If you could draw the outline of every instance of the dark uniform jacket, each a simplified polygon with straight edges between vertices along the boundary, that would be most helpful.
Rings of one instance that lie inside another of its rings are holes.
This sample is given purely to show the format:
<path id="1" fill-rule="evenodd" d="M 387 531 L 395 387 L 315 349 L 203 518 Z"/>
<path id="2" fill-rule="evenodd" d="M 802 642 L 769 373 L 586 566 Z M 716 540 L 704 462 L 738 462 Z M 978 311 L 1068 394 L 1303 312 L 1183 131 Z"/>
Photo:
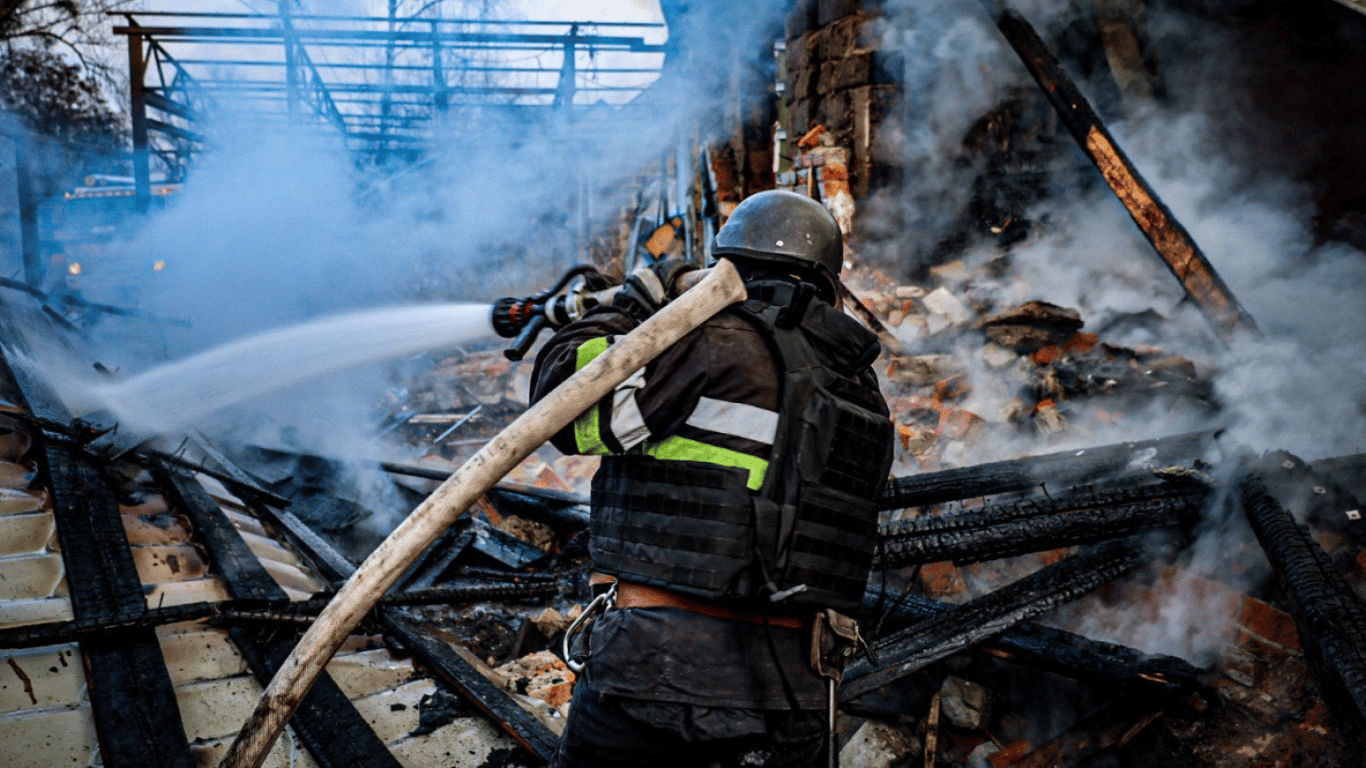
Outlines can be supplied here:
<path id="1" fill-rule="evenodd" d="M 755 326 L 725 310 L 683 338 L 553 438 L 554 446 L 570 454 L 605 455 L 637 450 L 659 458 L 703 461 L 747 470 L 751 491 L 762 485 L 778 423 L 780 375 L 769 345 Z M 593 690 L 640 700 L 725 708 L 790 709 L 784 681 L 801 709 L 824 709 L 825 683 L 810 669 L 807 631 L 720 619 L 679 608 L 658 607 L 610 611 L 596 621 L 590 637 L 590 657 L 584 681 Z M 562 329 L 541 349 L 533 375 L 533 400 L 541 397 L 639 324 L 633 318 L 612 308 L 603 308 Z"/>

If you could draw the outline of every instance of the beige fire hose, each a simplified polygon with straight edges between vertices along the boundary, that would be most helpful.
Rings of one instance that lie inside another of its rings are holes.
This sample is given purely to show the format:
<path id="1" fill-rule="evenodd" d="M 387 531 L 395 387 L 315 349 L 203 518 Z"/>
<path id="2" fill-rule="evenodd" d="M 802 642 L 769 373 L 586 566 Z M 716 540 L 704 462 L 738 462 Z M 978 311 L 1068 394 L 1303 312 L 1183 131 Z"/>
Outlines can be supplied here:
<path id="1" fill-rule="evenodd" d="M 356 570 L 313 623 L 275 675 L 221 763 L 219 768 L 259 768 L 279 734 L 323 669 L 355 627 L 396 580 L 437 537 L 520 462 L 571 421 L 640 368 L 720 310 L 745 298 L 745 286 L 731 262 L 721 259 L 705 278 L 613 345 L 519 417 L 464 464 L 406 518 Z"/>

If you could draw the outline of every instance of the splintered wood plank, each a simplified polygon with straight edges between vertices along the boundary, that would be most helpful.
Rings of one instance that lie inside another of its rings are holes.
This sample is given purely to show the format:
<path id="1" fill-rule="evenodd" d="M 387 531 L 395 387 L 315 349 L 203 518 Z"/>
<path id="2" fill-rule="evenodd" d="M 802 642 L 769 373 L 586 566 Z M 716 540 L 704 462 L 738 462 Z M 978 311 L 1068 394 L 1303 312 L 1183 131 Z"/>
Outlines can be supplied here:
<path id="1" fill-rule="evenodd" d="M 179 471 L 164 469 L 160 474 L 178 508 L 192 520 L 201 539 L 213 559 L 215 567 L 227 590 L 235 599 L 264 602 L 282 602 L 288 599 L 284 592 L 265 570 L 258 559 L 218 505 L 204 488 L 194 479 Z"/>
<path id="2" fill-rule="evenodd" d="M 324 768 L 399 768 L 399 764 L 370 726 L 328 674 L 323 672 L 305 696 L 290 722 L 301 741 L 305 744 L 317 763 Z M 259 632 L 241 627 L 234 627 L 228 631 L 259 680 L 270 681 L 293 649 L 297 636 L 293 634 L 282 636 L 276 632 Z"/>

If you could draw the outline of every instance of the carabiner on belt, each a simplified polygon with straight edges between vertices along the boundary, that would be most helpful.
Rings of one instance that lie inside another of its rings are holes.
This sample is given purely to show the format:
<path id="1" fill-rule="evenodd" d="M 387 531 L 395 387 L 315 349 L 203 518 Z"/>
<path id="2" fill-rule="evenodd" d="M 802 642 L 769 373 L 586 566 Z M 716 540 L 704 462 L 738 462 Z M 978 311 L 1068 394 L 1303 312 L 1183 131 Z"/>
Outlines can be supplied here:
<path id="1" fill-rule="evenodd" d="M 588 657 L 571 654 L 572 639 L 576 637 L 586 624 L 587 620 L 611 607 L 615 606 L 618 581 L 613 577 L 610 587 L 605 591 L 598 594 L 573 622 L 569 626 L 566 630 L 562 647 L 562 654 L 569 669 L 577 675 L 582 673 Z"/>

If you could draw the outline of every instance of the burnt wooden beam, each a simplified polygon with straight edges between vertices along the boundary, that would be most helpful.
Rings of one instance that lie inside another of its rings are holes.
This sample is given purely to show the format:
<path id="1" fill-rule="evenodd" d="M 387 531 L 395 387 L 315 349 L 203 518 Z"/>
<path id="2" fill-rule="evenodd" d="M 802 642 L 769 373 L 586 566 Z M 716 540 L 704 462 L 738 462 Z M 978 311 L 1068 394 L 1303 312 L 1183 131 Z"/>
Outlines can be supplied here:
<path id="1" fill-rule="evenodd" d="M 87 665 L 87 677 L 92 710 L 105 766 L 161 766 L 189 768 L 192 762 L 176 697 L 154 628 L 142 627 L 114 631 L 80 644 Z M 77 449 L 46 444 L 44 462 L 71 600 L 77 621 L 105 623 L 145 617 L 148 610 L 142 584 L 135 567 L 118 505 L 99 470 Z"/>
<path id="2" fill-rule="evenodd" d="M 206 618 L 214 614 L 215 608 L 211 604 L 202 602 L 147 610 L 140 614 L 122 614 L 109 619 L 80 619 L 19 626 L 0 629 L 0 648 L 12 649 L 40 647 L 65 643 L 82 642 L 96 638 L 101 640 L 111 634 L 131 629 L 154 627 Z"/>
<path id="3" fill-rule="evenodd" d="M 236 604 L 226 611 L 289 603 L 288 595 L 275 581 L 216 502 L 198 482 L 181 471 L 159 465 L 157 474 L 174 506 L 191 520 L 197 535 L 209 553 L 216 572 Z M 399 763 L 331 677 L 324 671 L 305 697 L 289 723 L 314 760 L 324 768 L 397 768 Z M 298 639 L 297 633 L 260 632 L 235 625 L 228 633 L 256 677 L 264 685 L 272 679 Z"/>
<path id="4" fill-rule="evenodd" d="M 1195 692 L 1212 699 L 1203 680 L 1201 669 L 1178 657 L 1147 653 L 1130 647 L 1092 639 L 1067 631 L 1028 621 L 1022 621 L 991 640 L 980 645 L 977 650 L 988 655 L 1051 672 L 1101 688 L 1121 690 L 1149 690 L 1163 696 L 1177 696 Z M 861 622 L 866 629 L 885 628 L 889 634 L 943 614 L 953 609 L 955 605 L 908 594 L 882 594 L 871 590 L 864 597 Z"/>
<path id="5" fill-rule="evenodd" d="M 331 677 L 324 671 L 305 695 L 289 724 L 316 762 L 323 768 L 401 768 L 399 762 Z M 274 630 L 257 630 L 234 626 L 227 631 L 241 652 L 256 678 L 264 684 L 270 681 L 285 661 L 298 639 L 298 633 L 281 634 Z"/>
<path id="6" fill-rule="evenodd" d="M 42 460 L 41 474 L 50 492 L 68 589 L 77 622 L 112 622 L 144 617 L 148 610 L 141 581 L 132 557 L 119 506 L 100 469 L 75 446 L 63 442 L 64 436 L 38 429 Z M 173 686 L 153 627 L 124 628 L 81 643 L 93 717 L 105 766 L 159 766 L 190 768 L 192 762 Z M 26 403 L 42 403 L 42 418 L 70 422 L 64 407 L 43 382 L 25 375 L 14 376 L 15 366 L 5 366 Z"/>
<path id="7" fill-rule="evenodd" d="M 147 452 L 147 456 L 156 461 L 168 463 L 212 477 L 231 489 L 260 502 L 283 508 L 290 506 L 290 500 L 261 488 L 259 483 L 241 471 L 217 471 L 198 462 L 194 462 L 176 454 L 153 450 Z"/>
<path id="8" fill-rule="evenodd" d="M 176 696 L 154 628 L 134 628 L 110 632 L 80 645 L 87 667 L 86 672 L 91 705 L 104 766 L 142 768 L 149 766 L 172 768 L 189 768 L 193 765 Z"/>
<path id="9" fill-rule="evenodd" d="M 156 473 L 173 504 L 191 520 L 196 534 L 208 553 L 217 573 L 234 600 L 265 604 L 290 602 L 288 595 L 271 576 L 220 507 L 198 481 L 180 471 L 163 467 Z"/>
<path id="10" fill-rule="evenodd" d="M 1262 479 L 1255 473 L 1246 473 L 1239 481 L 1239 494 L 1245 513 L 1288 598 L 1308 666 L 1344 736 L 1358 749 L 1366 749 L 1366 606 L 1310 533 L 1268 492 Z"/>
<path id="11" fill-rule="evenodd" d="M 1090 104 L 1028 21 L 1016 11 L 1007 8 L 998 0 L 982 0 L 996 25 L 1016 52 L 1088 159 L 1093 163 L 1190 298 L 1207 318 L 1218 336 L 1227 343 L 1238 331 L 1259 334 L 1256 323 L 1215 270 L 1189 233 L 1175 217 L 1119 146 Z"/>
<path id="12" fill-rule="evenodd" d="M 896 681 L 938 660 L 995 636 L 1024 620 L 1078 598 L 1147 562 L 1152 555 L 1130 542 L 1112 542 L 1089 552 L 1071 556 L 993 592 L 960 605 L 874 642 L 873 649 L 878 657 L 876 666 L 861 658 L 846 668 L 839 698 L 845 701 Z"/>
<path id="13" fill-rule="evenodd" d="M 394 635 L 440 678 L 481 711 L 501 726 L 516 741 L 543 760 L 548 761 L 554 756 L 559 739 L 542 723 L 446 644 L 435 639 L 431 627 L 401 611 L 388 609 L 385 613 L 385 622 Z"/>
<path id="14" fill-rule="evenodd" d="M 1138 478 L 1137 483 L 1104 489 L 1086 488 L 1063 495 L 896 521 L 881 526 L 875 566 L 892 567 L 951 560 L 957 563 L 972 563 L 1124 537 L 1152 528 L 1187 529 L 1199 518 L 1209 492 L 1208 487 L 1194 482 L 1153 482 L 1151 475 Z"/>
<path id="15" fill-rule="evenodd" d="M 434 639 L 437 630 L 394 608 L 379 608 L 378 615 L 381 625 L 425 664 L 437 678 L 443 681 L 474 706 L 493 720 L 495 725 L 532 752 L 547 761 L 554 755 L 559 740 L 554 733 L 501 689 L 490 681 L 443 642 Z M 355 567 L 325 541 L 315 534 L 298 539 L 296 543 L 310 559 L 322 566 L 327 577 L 339 581 L 349 578 Z M 307 532 L 312 530 L 287 512 L 266 509 L 274 515 L 286 515 Z M 215 459 L 229 471 L 236 471 L 229 460 L 220 453 Z"/>
<path id="16" fill-rule="evenodd" d="M 496 584 L 462 587 L 451 587 L 410 590 L 386 596 L 380 600 L 379 607 L 423 605 L 460 605 L 499 600 L 514 600 L 553 596 L 560 588 L 555 582 L 534 582 L 522 584 Z M 264 608 L 248 604 L 220 603 L 212 623 L 230 625 L 248 623 L 310 625 L 332 599 L 330 595 L 290 603 L 284 606 Z M 373 612 L 361 621 L 363 627 L 382 629 L 381 619 Z"/>
<path id="17" fill-rule="evenodd" d="M 136 569 L 117 500 L 109 489 L 101 472 L 90 459 L 72 448 L 52 444 L 43 434 L 43 473 L 53 498 L 53 510 L 74 612 L 77 620 L 104 621 L 142 614 L 148 609 L 142 583 Z"/>
<path id="18" fill-rule="evenodd" d="M 1137 467 L 1150 467 L 1190 461 L 1200 458 L 1217 434 L 1212 432 L 1195 432 L 1161 438 L 1080 449 L 889 479 L 879 500 L 879 509 L 886 511 L 939 504 L 943 502 L 1030 490 L 1046 484 L 1061 487 L 1132 472 Z"/>

